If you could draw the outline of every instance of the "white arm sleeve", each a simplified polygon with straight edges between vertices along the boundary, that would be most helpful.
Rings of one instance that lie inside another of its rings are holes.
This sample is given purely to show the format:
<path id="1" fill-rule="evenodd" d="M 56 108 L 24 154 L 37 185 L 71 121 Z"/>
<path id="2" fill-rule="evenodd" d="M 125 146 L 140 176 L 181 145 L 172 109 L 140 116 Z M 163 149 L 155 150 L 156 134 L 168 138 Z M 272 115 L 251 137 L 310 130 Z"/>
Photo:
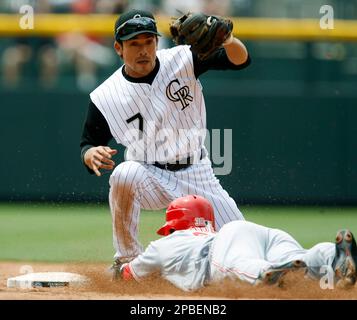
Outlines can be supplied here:
<path id="1" fill-rule="evenodd" d="M 138 281 L 140 281 L 140 279 L 153 273 L 161 270 L 161 266 L 160 255 L 154 242 L 149 245 L 145 251 L 129 263 L 129 267 L 132 274 L 134 278 Z"/>

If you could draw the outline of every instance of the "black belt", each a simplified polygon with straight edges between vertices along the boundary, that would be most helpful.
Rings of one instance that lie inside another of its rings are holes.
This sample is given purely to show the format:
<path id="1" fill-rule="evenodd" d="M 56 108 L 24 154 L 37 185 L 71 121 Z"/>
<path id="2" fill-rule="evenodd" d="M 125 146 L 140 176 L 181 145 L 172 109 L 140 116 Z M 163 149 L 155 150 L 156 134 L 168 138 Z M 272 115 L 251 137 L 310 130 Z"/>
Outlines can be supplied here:
<path id="1" fill-rule="evenodd" d="M 177 171 L 188 168 L 189 167 L 192 165 L 191 160 L 193 158 L 189 157 L 188 158 L 176 161 L 177 162 L 171 163 L 164 163 L 157 162 L 153 163 L 154 166 L 159 168 L 162 169 L 172 171 Z M 201 149 L 201 153 L 200 160 L 202 160 L 203 156 L 203 152 Z M 185 163 L 180 163 L 183 162 Z"/>

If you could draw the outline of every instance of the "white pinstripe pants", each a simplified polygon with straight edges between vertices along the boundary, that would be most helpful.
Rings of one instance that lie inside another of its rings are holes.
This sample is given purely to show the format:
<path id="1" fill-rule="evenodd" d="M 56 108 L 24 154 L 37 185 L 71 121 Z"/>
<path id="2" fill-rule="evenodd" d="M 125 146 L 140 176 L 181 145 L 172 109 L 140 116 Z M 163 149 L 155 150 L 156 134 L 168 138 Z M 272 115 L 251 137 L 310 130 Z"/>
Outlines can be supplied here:
<path id="1" fill-rule="evenodd" d="M 114 170 L 110 178 L 110 187 L 109 200 L 112 217 L 113 235 L 113 244 L 116 252 L 114 257 L 124 260 L 131 260 L 144 250 L 138 240 L 138 227 L 140 212 L 140 208 L 144 209 L 157 210 L 166 208 L 172 200 L 190 194 L 195 194 L 200 195 L 208 199 L 212 204 L 215 210 L 216 226 L 217 230 L 226 223 L 235 220 L 245 220 L 234 201 L 222 187 L 217 179 L 214 175 L 210 160 L 206 157 L 188 168 L 174 172 L 158 168 L 152 165 L 144 164 L 133 161 L 126 161 L 118 165 Z"/>

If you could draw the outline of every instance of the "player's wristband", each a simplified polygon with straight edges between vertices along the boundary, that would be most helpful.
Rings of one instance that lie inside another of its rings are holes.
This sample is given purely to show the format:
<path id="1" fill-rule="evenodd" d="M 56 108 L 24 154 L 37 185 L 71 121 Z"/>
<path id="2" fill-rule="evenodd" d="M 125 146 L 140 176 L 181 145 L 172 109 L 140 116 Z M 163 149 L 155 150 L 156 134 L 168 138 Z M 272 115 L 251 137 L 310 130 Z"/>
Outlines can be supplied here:
<path id="1" fill-rule="evenodd" d="M 129 267 L 129 265 L 127 262 L 125 265 L 124 263 L 120 269 L 121 273 L 121 275 L 123 280 L 128 281 L 134 279 L 134 278 Z"/>

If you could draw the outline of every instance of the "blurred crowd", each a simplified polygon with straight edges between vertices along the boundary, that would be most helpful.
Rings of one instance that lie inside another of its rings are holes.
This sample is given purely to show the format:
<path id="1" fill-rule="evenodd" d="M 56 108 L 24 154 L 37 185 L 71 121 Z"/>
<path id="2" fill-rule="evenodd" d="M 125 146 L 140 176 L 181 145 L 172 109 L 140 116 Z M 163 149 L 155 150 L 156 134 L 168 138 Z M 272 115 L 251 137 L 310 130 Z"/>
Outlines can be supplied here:
<path id="1" fill-rule="evenodd" d="M 79 90 L 87 92 L 93 89 L 99 83 L 98 74 L 99 69 L 111 68 L 120 62 L 113 49 L 113 37 L 96 37 L 82 33 L 67 33 L 52 37 L 14 37 L 6 40 L 0 47 L 2 86 L 9 88 L 17 88 L 24 80 L 26 73 L 31 74 L 36 73 L 35 77 L 41 87 L 50 89 L 57 86 L 60 77 L 65 77 L 67 73 L 75 77 L 75 84 Z M 119 14 L 128 9 L 135 8 L 148 9 L 156 14 L 171 15 L 177 15 L 179 11 L 200 11 L 222 15 L 229 15 L 231 7 L 232 0 L 172 0 L 145 1 L 139 0 L 13 0 L 1 0 L 0 5 L 0 13 L 18 13 L 23 4 L 33 6 L 35 14 L 52 13 L 64 13 L 87 14 L 91 13 L 114 14 Z M 246 0 L 238 0 L 238 2 L 246 2 Z"/>
<path id="2" fill-rule="evenodd" d="M 20 37 L 8 39 L 1 56 L 2 84 L 9 88 L 16 88 L 23 79 L 22 75 L 27 71 L 35 73 L 40 85 L 44 88 L 50 88 L 55 87 L 62 73 L 75 74 L 75 82 L 79 90 L 88 91 L 95 87 L 97 83 L 97 68 L 113 65 L 115 61 L 115 56 L 112 47 L 112 39 L 91 36 L 83 33 L 67 33 L 54 37 Z M 14 0 L 2 0 L 0 6 L 0 11 L 7 13 L 19 13 L 20 6 L 31 5 L 34 9 L 35 14 L 46 13 L 74 13 L 78 14 L 99 13 L 120 13 L 128 7 L 127 0 Z"/>
<path id="3" fill-rule="evenodd" d="M 114 70 L 115 66 L 121 63 L 113 49 L 113 37 L 96 37 L 80 33 L 68 33 L 52 37 L 0 38 L 0 64 L 3 86 L 9 88 L 17 88 L 26 77 L 26 72 L 36 76 L 30 79 L 36 78 L 43 88 L 52 88 L 58 86 L 59 79 L 67 77 L 74 78 L 75 84 L 78 89 L 87 92 L 93 89 L 100 80 L 98 74 L 103 70 L 109 69 Z M 325 0 L 314 0 L 314 9 L 311 9 L 311 0 L 262 0 L 258 1 L 248 0 L 98 0 L 0 0 L 0 13 L 19 13 L 20 6 L 31 5 L 34 9 L 35 14 L 44 13 L 66 13 L 87 14 L 92 13 L 119 14 L 128 9 L 137 8 L 151 10 L 155 15 L 178 16 L 180 12 L 195 12 L 199 11 L 222 16 L 271 16 L 306 17 L 306 12 L 314 11 L 319 4 L 323 5 Z M 349 14 L 357 14 L 357 4 L 345 11 Z M 337 6 L 346 0 L 335 1 Z"/>

